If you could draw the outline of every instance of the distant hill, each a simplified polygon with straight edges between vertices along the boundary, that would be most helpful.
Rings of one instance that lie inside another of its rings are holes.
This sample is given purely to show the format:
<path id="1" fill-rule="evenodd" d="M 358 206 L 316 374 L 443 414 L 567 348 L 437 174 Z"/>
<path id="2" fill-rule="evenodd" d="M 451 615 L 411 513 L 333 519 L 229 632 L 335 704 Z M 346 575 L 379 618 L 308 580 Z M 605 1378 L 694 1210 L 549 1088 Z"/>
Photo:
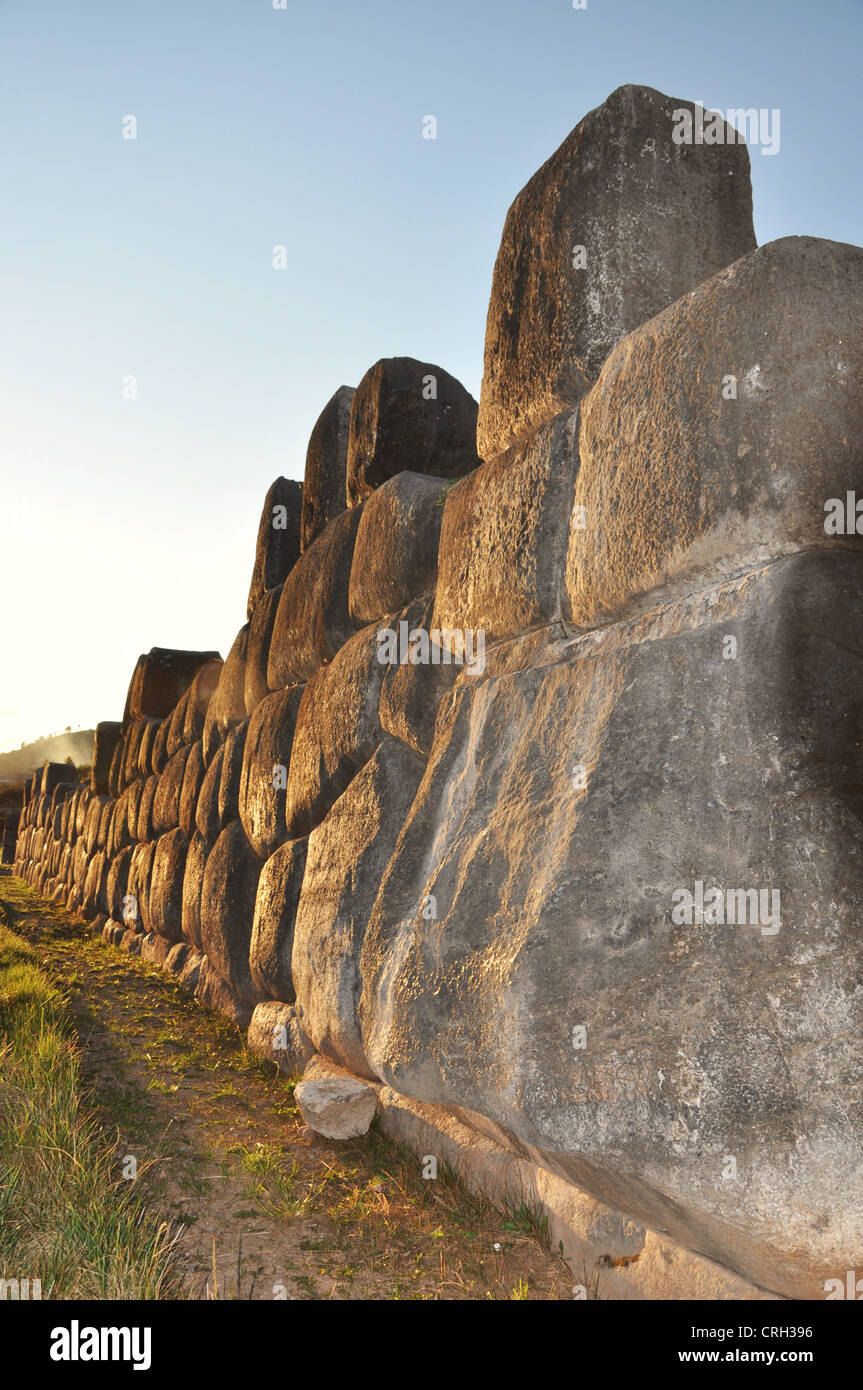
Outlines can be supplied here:
<path id="1" fill-rule="evenodd" d="M 0 781 L 16 780 L 29 777 L 36 768 L 47 761 L 64 762 L 71 757 L 76 766 L 89 766 L 92 760 L 94 729 L 65 733 L 32 742 L 19 749 L 0 754 Z"/>

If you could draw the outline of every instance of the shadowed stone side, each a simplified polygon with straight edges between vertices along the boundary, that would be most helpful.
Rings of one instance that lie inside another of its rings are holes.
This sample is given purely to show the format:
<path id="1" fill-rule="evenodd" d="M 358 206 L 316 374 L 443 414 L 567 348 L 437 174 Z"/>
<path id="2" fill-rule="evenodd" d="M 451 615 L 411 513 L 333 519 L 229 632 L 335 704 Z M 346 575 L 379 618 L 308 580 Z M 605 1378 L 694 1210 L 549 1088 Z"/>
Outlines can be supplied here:
<path id="1" fill-rule="evenodd" d="M 405 470 L 450 478 L 462 476 L 477 466 L 476 439 L 477 404 L 458 380 L 440 367 L 408 357 L 382 358 L 363 377 L 353 398 L 347 464 L 347 503 L 352 508 L 388 479 Z"/>
<path id="2" fill-rule="evenodd" d="M 307 451 L 303 486 L 300 549 L 304 552 L 331 519 L 346 509 L 346 471 L 352 400 L 355 394 L 354 387 L 340 386 L 321 413 L 313 429 Z"/>
<path id="3" fill-rule="evenodd" d="M 265 591 L 282 583 L 300 554 L 300 519 L 302 504 L 302 483 L 279 476 L 271 486 L 267 494 L 260 519 L 254 564 L 247 605 L 247 617 L 251 619 L 258 602 Z"/>

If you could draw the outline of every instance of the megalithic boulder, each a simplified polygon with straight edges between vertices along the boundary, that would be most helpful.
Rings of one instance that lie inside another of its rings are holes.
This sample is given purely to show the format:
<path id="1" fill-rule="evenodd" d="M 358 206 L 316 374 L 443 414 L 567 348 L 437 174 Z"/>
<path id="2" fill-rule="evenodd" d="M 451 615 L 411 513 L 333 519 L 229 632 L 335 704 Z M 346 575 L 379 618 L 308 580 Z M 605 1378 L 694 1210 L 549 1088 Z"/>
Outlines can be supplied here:
<path id="1" fill-rule="evenodd" d="M 173 711 L 178 701 L 188 688 L 197 673 L 207 662 L 220 658 L 217 651 L 191 651 L 153 647 L 150 652 L 139 657 L 130 684 L 123 719 L 124 728 L 134 720 L 149 717 L 163 719 Z"/>
<path id="2" fill-rule="evenodd" d="M 113 721 L 104 721 L 97 724 L 94 734 L 93 758 L 91 772 L 91 787 L 94 792 L 106 795 L 109 791 L 109 776 L 114 752 L 122 736 L 123 728 L 122 723 Z"/>
<path id="3" fill-rule="evenodd" d="M 748 150 L 732 127 L 721 121 L 716 143 L 695 142 L 698 107 L 643 86 L 622 86 L 586 116 L 520 192 L 509 210 L 495 267 L 487 323 L 477 442 L 480 456 L 490 460 L 539 424 L 578 402 L 593 381 L 609 352 L 621 339 L 691 289 L 755 248 Z M 688 117 L 692 143 L 686 143 L 687 125 L 682 112 Z"/>
<path id="4" fill-rule="evenodd" d="M 303 484 L 280 476 L 272 484 L 266 496 L 259 524 L 255 560 L 247 604 L 247 617 L 251 618 L 258 601 L 266 590 L 281 584 L 300 555 L 300 525 Z"/>
<path id="5" fill-rule="evenodd" d="M 462 476 L 477 466 L 476 439 L 477 403 L 458 380 L 441 367 L 408 357 L 383 358 L 365 373 L 353 397 L 348 448 L 346 489 L 348 506 L 354 506 L 387 479 L 405 470 L 451 478 Z"/>
<path id="6" fill-rule="evenodd" d="M 346 471 L 352 401 L 355 393 L 354 387 L 340 386 L 321 413 L 313 429 L 308 446 L 303 486 L 300 543 L 301 551 L 305 551 L 329 520 L 346 508 Z"/>

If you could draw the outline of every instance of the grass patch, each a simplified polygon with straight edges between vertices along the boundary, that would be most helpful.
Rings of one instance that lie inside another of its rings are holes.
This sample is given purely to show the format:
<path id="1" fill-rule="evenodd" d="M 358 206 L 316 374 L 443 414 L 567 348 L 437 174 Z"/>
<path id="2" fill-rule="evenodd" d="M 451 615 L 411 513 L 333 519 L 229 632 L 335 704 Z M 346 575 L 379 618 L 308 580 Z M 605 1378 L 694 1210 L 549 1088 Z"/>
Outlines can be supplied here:
<path id="1" fill-rule="evenodd" d="M 40 1280 L 43 1299 L 150 1299 L 179 1296 L 174 1283 L 172 1241 L 167 1226 L 148 1214 L 133 1183 L 123 1179 L 121 1155 L 102 1144 L 96 1119 L 83 1102 L 79 1055 L 65 997 L 41 970 L 32 948 L 9 929 L 10 911 L 6 909 L 0 929 L 0 1278 Z"/>

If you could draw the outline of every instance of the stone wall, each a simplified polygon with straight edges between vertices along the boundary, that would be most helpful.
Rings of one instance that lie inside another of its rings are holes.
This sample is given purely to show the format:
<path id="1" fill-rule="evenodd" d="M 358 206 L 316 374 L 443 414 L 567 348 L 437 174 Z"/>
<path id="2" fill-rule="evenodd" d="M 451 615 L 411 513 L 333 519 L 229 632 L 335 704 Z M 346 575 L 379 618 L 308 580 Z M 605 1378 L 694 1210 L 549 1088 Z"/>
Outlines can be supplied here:
<path id="1" fill-rule="evenodd" d="M 691 104 L 628 86 L 586 117 L 513 202 L 494 273 L 480 406 L 444 368 L 403 357 L 383 360 L 329 401 L 311 434 L 304 485 L 278 478 L 264 500 L 245 622 L 228 655 L 153 649 L 138 660 L 122 720 L 97 727 L 90 786 L 68 785 L 63 765 L 35 773 L 20 820 L 15 870 L 42 893 L 80 912 L 110 939 L 169 967 L 287 1072 L 307 1067 L 307 1116 L 335 1096 L 351 1115 L 366 1092 L 393 1133 L 441 1155 L 502 1196 L 516 1177 L 549 1211 L 574 1264 L 606 1271 L 610 1297 L 816 1297 L 863 1262 L 861 953 L 863 569 L 853 493 L 863 482 L 863 250 L 801 236 L 755 247 L 747 150 L 721 122 L 713 144 L 677 144 L 677 112 Z"/>

